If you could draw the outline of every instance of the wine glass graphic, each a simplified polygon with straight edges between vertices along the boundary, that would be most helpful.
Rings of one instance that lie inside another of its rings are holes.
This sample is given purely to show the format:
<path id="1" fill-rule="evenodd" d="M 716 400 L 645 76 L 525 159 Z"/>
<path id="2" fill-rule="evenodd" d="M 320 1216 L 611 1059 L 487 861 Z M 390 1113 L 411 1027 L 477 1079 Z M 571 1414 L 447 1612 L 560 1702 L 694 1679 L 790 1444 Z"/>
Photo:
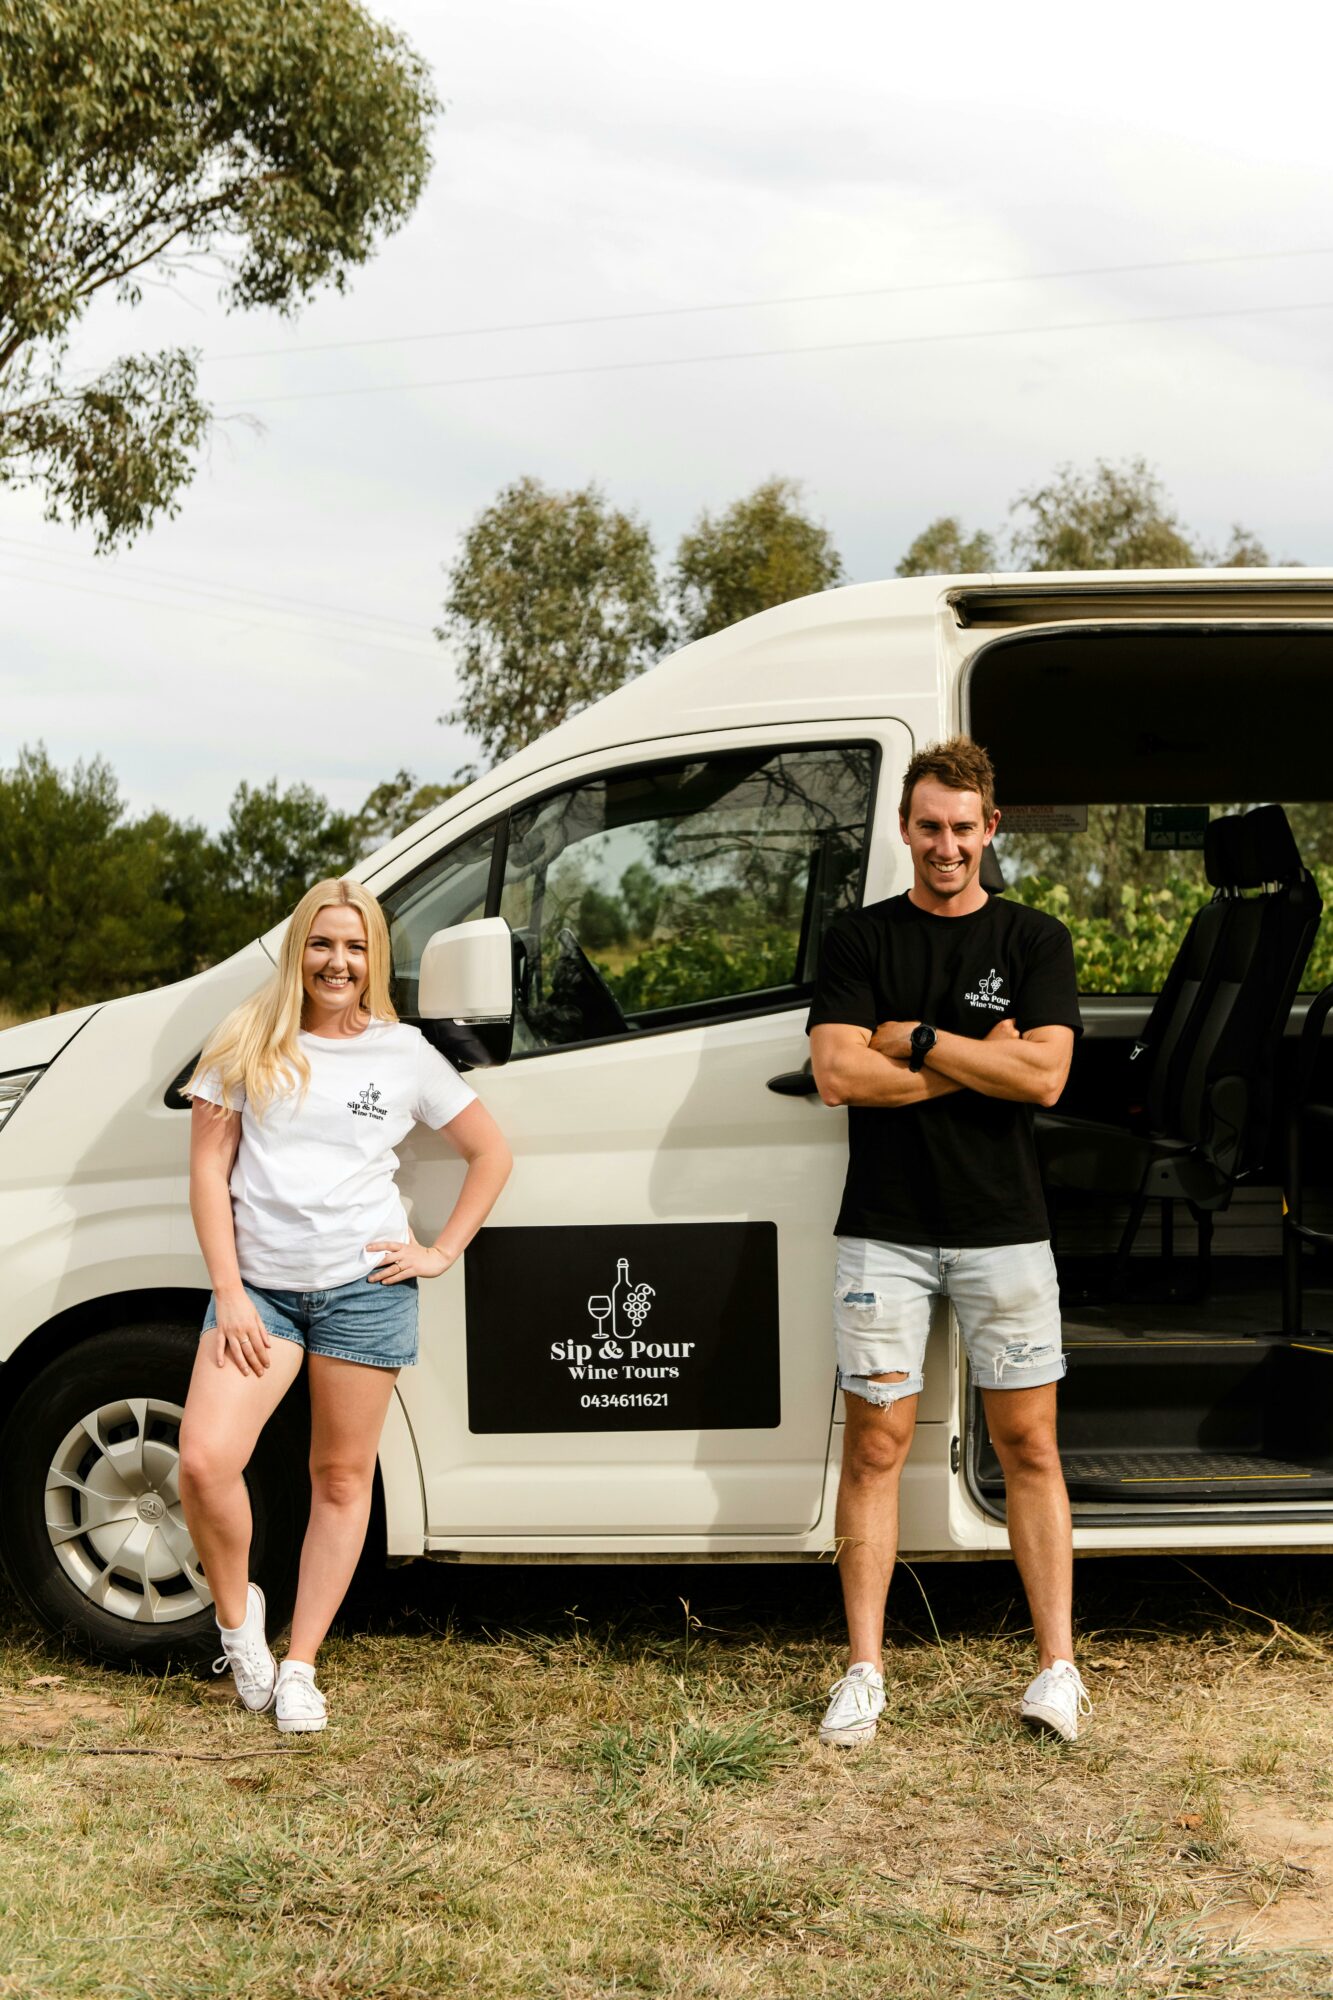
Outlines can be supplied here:
<path id="1" fill-rule="evenodd" d="M 600 1339 L 605 1338 L 604 1323 L 612 1315 L 613 1303 L 609 1295 L 592 1295 L 587 1302 L 587 1309 L 597 1325 L 596 1338 Z"/>

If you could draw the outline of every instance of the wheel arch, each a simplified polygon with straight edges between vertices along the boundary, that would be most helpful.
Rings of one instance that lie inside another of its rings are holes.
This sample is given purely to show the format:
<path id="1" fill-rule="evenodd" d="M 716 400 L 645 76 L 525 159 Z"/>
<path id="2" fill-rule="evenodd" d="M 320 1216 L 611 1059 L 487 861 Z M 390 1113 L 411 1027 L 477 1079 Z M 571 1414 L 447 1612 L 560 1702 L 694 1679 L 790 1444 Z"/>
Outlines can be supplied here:
<path id="1" fill-rule="evenodd" d="M 80 1301 L 51 1316 L 27 1335 L 0 1368 L 0 1432 L 6 1426 L 16 1402 L 34 1378 L 57 1357 L 99 1333 L 136 1320 L 156 1324 L 201 1322 L 209 1293 L 205 1290 L 179 1286 L 139 1288 Z"/>
<path id="2" fill-rule="evenodd" d="M 201 1323 L 209 1295 L 206 1289 L 183 1286 L 158 1286 L 109 1293 L 70 1305 L 31 1331 L 0 1368 L 0 1436 L 4 1432 L 16 1402 L 36 1376 L 54 1360 L 100 1332 L 135 1321 L 158 1324 Z M 416 1441 L 399 1392 L 395 1386 L 381 1440 L 366 1555 L 383 1559 L 423 1554 L 425 1546 L 424 1488 Z"/>

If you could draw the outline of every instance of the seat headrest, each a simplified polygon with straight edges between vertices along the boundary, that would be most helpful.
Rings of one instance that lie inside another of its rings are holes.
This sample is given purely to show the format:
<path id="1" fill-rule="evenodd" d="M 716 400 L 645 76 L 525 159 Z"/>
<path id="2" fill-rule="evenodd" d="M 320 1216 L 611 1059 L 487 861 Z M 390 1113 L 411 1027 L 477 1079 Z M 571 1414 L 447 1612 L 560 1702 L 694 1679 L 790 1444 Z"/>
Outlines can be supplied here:
<path id="1" fill-rule="evenodd" d="M 1207 881 L 1215 888 L 1236 888 L 1240 886 L 1244 865 L 1243 815 L 1228 815 L 1211 820 L 1206 828 L 1204 846 L 1204 864 Z"/>
<path id="2" fill-rule="evenodd" d="M 992 845 L 988 844 L 984 847 L 978 877 L 981 887 L 989 894 L 1003 894 L 1007 886 L 1002 867 Z"/>
<path id="3" fill-rule="evenodd" d="M 1304 871 L 1299 852 L 1284 809 L 1276 803 L 1253 808 L 1241 818 L 1241 868 L 1238 887 L 1253 888 L 1271 882 L 1287 883 L 1299 880 Z"/>

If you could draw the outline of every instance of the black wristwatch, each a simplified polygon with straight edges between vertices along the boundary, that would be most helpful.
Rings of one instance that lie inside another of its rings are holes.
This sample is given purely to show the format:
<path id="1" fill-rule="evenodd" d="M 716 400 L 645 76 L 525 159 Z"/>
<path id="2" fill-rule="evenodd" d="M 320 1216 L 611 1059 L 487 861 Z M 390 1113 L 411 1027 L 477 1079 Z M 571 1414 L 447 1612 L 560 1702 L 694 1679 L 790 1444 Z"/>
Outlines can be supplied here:
<path id="1" fill-rule="evenodd" d="M 923 1022 L 917 1025 L 913 1030 L 910 1037 L 910 1054 L 908 1060 L 908 1066 L 911 1071 L 918 1072 L 923 1068 L 926 1057 L 935 1044 L 937 1038 L 935 1028 Z"/>

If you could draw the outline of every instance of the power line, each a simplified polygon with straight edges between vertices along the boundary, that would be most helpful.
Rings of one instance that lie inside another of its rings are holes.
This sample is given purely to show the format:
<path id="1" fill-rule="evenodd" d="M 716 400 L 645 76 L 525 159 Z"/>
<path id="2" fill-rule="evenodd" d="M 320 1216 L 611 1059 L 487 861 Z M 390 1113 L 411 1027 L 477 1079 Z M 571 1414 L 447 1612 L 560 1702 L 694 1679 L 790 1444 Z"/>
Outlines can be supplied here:
<path id="1" fill-rule="evenodd" d="M 1007 276 L 967 278 L 727 301 L 504 323 L 482 324 L 424 332 L 246 350 L 227 350 L 202 357 L 209 363 L 348 350 L 372 347 L 699 315 L 723 312 L 995 287 L 1109 275 L 1123 275 L 1239 263 L 1311 258 L 1333 254 L 1333 245 L 1309 248 L 1246 253 L 1226 253 L 1199 257 L 1080 267 Z"/>
<path id="2" fill-rule="evenodd" d="M 190 576 L 139 563 L 127 583 L 142 579 L 150 589 L 171 591 L 185 597 L 200 597 L 239 607 L 233 615 L 246 621 L 258 616 L 297 618 L 333 626 L 382 625 L 396 632 L 419 635 L 423 646 L 431 645 L 420 623 L 377 613 L 362 613 L 339 607 L 324 608 L 316 601 Z M 22 551 L 22 560 L 83 572 L 91 557 L 63 556 L 24 538 L 0 535 L 0 553 L 7 549 Z M 168 599 L 139 597 L 132 601 L 165 605 Z"/>
<path id="3" fill-rule="evenodd" d="M 284 611 L 235 599 L 228 593 L 175 587 L 175 596 L 147 596 L 90 582 L 78 583 L 61 574 L 49 577 L 26 568 L 8 572 L 13 580 L 47 584 L 167 611 L 187 611 L 210 616 L 217 620 L 247 627 L 286 618 L 325 644 L 350 644 L 392 651 L 423 659 L 435 651 L 424 638 L 418 648 L 353 626 L 336 630 L 337 621 L 322 619 L 319 614 Z M 233 610 L 214 608 L 218 604 L 227 605 L 236 602 Z M 43 557 L 24 559 L 41 563 Z"/>
<path id="4" fill-rule="evenodd" d="M 422 630 L 419 622 L 377 612 L 361 612 L 345 606 L 333 605 L 249 586 L 226 585 L 222 587 L 227 595 L 258 601 L 266 600 L 277 606 L 289 605 L 315 611 L 327 619 L 347 619 L 367 623 L 379 623 L 418 633 Z M 135 575 L 158 580 L 166 587 L 201 586 L 216 593 L 219 580 L 164 569 L 135 560 Z M 0 544 L 32 552 L 39 560 L 83 568 L 91 558 L 86 556 L 63 556 L 28 539 L 0 534 Z"/>
<path id="5" fill-rule="evenodd" d="M 63 590 L 95 595 L 162 611 L 183 612 L 231 624 L 251 625 L 262 615 L 253 607 L 245 607 L 229 613 L 206 603 L 180 602 L 145 596 L 92 583 L 79 583 L 65 577 L 33 574 L 31 570 L 8 571 L 8 580 L 46 585 Z M 316 632 L 311 635 L 326 644 L 339 643 L 374 649 L 377 653 L 392 652 L 423 660 L 429 657 L 424 646 L 419 650 L 397 642 L 351 631 L 334 634 Z"/>
<path id="6" fill-rule="evenodd" d="M 480 386 L 816 354 L 839 353 L 911 346 L 923 346 L 1180 323 L 1333 309 L 1332 300 L 1269 306 L 1251 306 L 1001 328 L 956 330 L 947 332 L 765 348 L 465 376 L 334 389 L 278 393 L 244 399 L 244 408 L 297 401 L 381 395 L 462 386 Z"/>

